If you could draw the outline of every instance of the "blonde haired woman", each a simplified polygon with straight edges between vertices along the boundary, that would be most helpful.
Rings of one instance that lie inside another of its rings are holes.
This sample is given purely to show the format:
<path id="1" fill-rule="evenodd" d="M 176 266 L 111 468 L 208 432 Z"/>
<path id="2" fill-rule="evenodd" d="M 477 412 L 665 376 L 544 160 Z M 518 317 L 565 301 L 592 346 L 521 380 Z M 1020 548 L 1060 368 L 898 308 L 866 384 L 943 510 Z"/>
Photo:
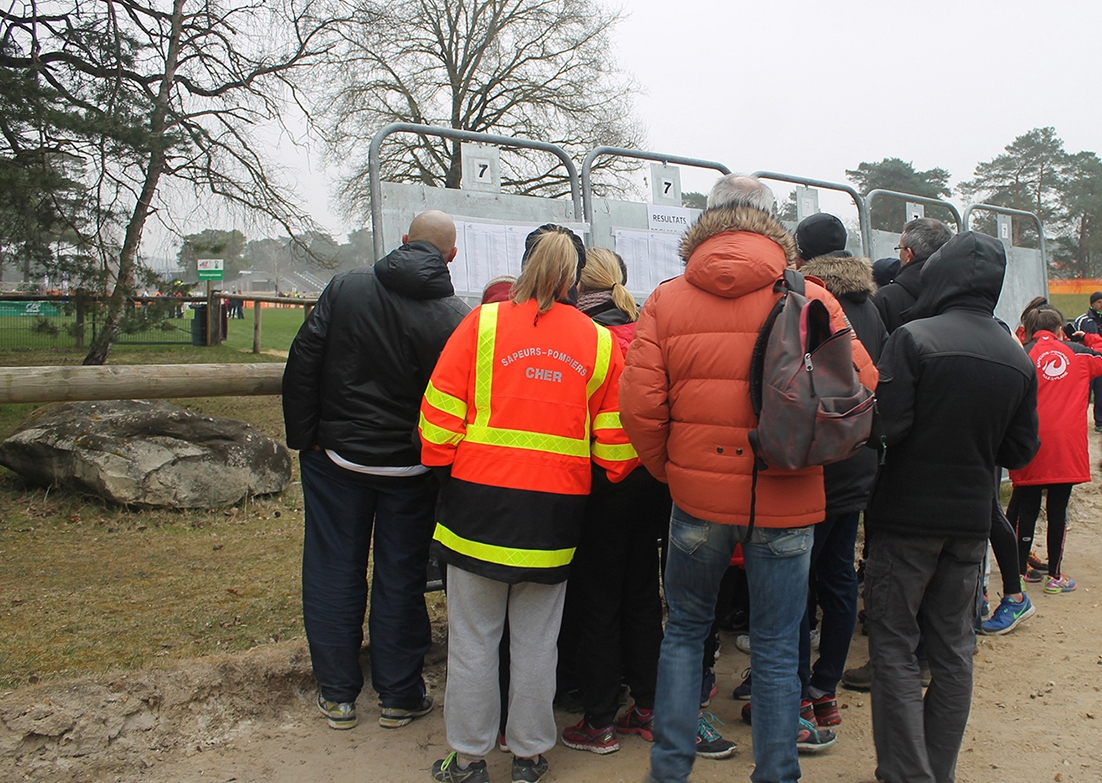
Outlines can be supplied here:
<path id="1" fill-rule="evenodd" d="M 590 248 L 586 254 L 587 262 L 580 275 L 578 309 L 600 324 L 608 327 L 616 338 L 625 354 L 632 340 L 639 311 L 638 305 L 626 288 L 626 266 L 618 254 L 605 248 Z"/>
<path id="2" fill-rule="evenodd" d="M 546 225 L 530 236 L 524 265 L 510 301 L 482 305 L 467 316 L 448 341 L 432 375 L 421 408 L 422 463 L 436 469 L 443 485 L 433 550 L 447 568 L 449 612 L 449 660 L 444 713 L 451 753 L 433 766 L 432 779 L 446 783 L 485 783 L 488 779 L 484 758 L 497 743 L 500 702 L 498 691 L 498 646 L 507 616 L 509 620 L 510 678 L 506 743 L 514 754 L 512 781 L 535 782 L 548 770 L 542 754 L 555 745 L 556 729 L 552 705 L 555 690 L 556 644 L 567 578 L 595 465 L 606 471 L 610 481 L 621 481 L 639 462 L 619 424 L 617 396 L 623 357 L 611 334 L 565 302 L 576 282 L 581 259 L 570 231 Z"/>

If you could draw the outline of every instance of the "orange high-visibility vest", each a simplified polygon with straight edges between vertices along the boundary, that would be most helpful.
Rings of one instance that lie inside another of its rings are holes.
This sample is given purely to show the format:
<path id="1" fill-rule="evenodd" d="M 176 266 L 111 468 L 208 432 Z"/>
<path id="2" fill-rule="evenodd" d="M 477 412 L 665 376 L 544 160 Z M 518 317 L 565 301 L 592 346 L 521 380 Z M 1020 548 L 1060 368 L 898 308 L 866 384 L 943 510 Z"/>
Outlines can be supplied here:
<path id="1" fill-rule="evenodd" d="M 452 467 L 434 537 L 445 561 L 510 581 L 555 581 L 549 572 L 565 571 L 573 555 L 585 496 L 590 492 L 592 464 L 605 468 L 613 482 L 622 480 L 640 463 L 620 424 L 617 397 L 623 358 L 609 331 L 568 305 L 557 304 L 539 317 L 535 300 L 518 305 L 508 302 L 483 305 L 468 315 L 451 336 L 437 364 L 423 398 L 419 427 L 424 465 Z"/>

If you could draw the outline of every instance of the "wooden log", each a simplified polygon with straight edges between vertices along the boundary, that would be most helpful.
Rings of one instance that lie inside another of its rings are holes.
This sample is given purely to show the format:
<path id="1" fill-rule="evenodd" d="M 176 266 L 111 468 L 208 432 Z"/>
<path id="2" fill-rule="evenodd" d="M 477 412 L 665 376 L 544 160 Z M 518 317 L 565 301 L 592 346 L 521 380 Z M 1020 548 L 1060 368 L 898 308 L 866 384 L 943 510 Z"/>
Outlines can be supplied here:
<path id="1" fill-rule="evenodd" d="M 268 395 L 280 394 L 284 365 L 280 363 L 261 363 L 257 364 L 211 364 L 9 367 L 0 368 L 0 404 L 66 401 Z"/>

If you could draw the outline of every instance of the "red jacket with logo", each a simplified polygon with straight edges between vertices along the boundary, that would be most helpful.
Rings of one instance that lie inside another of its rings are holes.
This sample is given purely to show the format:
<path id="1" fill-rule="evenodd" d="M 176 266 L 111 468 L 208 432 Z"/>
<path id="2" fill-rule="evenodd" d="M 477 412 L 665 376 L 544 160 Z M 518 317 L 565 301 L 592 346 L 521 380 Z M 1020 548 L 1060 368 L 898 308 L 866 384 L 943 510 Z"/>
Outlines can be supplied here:
<path id="1" fill-rule="evenodd" d="M 1015 486 L 1085 483 L 1091 480 L 1086 423 L 1090 379 L 1102 375 L 1102 356 L 1079 344 L 1060 341 L 1053 332 L 1039 331 L 1026 349 L 1035 367 L 1038 381 L 1037 408 L 1041 446 L 1036 456 L 1024 469 L 1010 471 L 1010 476 Z"/>

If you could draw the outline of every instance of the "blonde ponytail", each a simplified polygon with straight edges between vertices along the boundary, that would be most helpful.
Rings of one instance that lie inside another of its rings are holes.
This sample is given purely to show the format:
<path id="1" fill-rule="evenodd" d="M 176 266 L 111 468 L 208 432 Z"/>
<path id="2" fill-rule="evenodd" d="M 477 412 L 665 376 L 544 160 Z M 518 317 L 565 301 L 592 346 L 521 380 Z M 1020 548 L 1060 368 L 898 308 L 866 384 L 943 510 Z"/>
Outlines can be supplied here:
<path id="1" fill-rule="evenodd" d="M 587 250 L 586 265 L 582 271 L 579 287 L 583 292 L 610 291 L 614 305 L 630 317 L 631 322 L 638 318 L 638 306 L 634 299 L 624 286 L 624 276 L 621 257 L 614 252 L 605 248 L 596 247 Z"/>

